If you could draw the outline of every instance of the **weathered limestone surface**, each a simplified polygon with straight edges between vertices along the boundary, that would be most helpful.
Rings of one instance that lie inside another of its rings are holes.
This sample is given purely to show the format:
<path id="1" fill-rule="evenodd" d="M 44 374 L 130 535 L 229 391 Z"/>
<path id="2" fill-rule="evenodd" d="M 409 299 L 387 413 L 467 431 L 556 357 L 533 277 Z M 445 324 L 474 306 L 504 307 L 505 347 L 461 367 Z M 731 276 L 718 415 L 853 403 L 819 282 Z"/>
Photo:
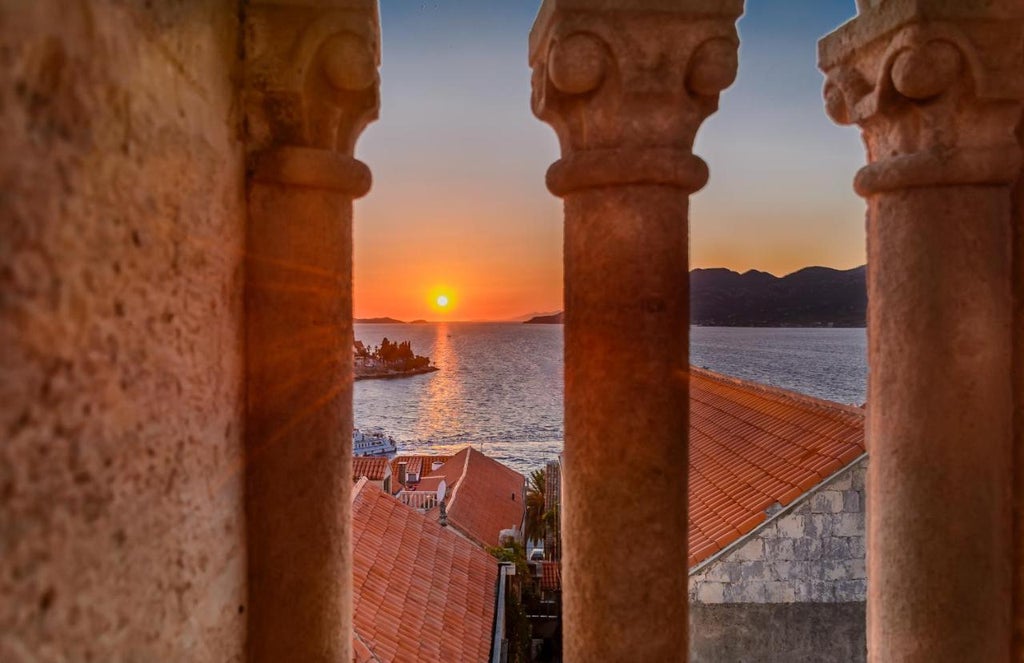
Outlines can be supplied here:
<path id="1" fill-rule="evenodd" d="M 557 131 L 563 157 L 548 170 L 548 188 L 565 199 L 565 389 L 566 431 L 563 509 L 564 648 L 567 661 L 672 661 L 686 658 L 687 589 L 685 576 L 687 505 L 687 477 L 688 333 L 687 215 L 689 194 L 700 189 L 709 177 L 706 165 L 692 153 L 693 140 L 703 120 L 717 109 L 719 94 L 736 76 L 738 40 L 734 23 L 743 10 L 740 0 L 602 0 L 545 0 L 530 38 L 534 112 Z M 609 482 L 607 468 L 616 466 L 621 476 Z"/>
<path id="2" fill-rule="evenodd" d="M 246 609 L 242 445 L 242 263 L 244 231 L 244 169 L 235 81 L 238 66 L 238 3 L 183 0 L 179 2 L 0 0 L 0 333 L 0 659 L 6 663 L 155 661 L 220 663 L 243 660 Z"/>
<path id="3" fill-rule="evenodd" d="M 869 474 L 869 655 L 874 661 L 1011 661 L 1013 556 L 1012 496 L 1013 488 L 1013 223 L 1010 185 L 1020 176 L 1020 149 L 1016 135 L 1024 92 L 1024 6 L 1017 0 L 890 0 L 864 5 L 860 16 L 822 41 L 819 61 L 828 78 L 825 93 L 829 112 L 836 121 L 862 126 L 870 164 L 857 176 L 856 189 L 868 199 L 869 357 L 868 437 L 872 458 Z"/>
<path id="4" fill-rule="evenodd" d="M 790 506 L 754 533 L 720 556 L 690 572 L 690 660 L 711 663 L 749 661 L 786 663 L 796 660 L 844 663 L 866 659 L 865 601 L 866 597 L 865 484 L 868 463 L 866 457 Z"/>
<path id="5" fill-rule="evenodd" d="M 253 2 L 246 11 L 246 115 L 253 176 L 250 183 L 246 286 L 247 420 L 247 500 L 250 597 L 249 646 L 253 663 L 292 661 L 335 663 L 351 661 L 352 584 L 350 523 L 352 396 L 352 200 L 370 190 L 370 170 L 352 157 L 356 138 L 367 123 L 376 117 L 378 105 L 379 24 L 375 0 L 273 0 Z"/>
<path id="6" fill-rule="evenodd" d="M 860 663 L 866 660 L 865 631 L 865 606 L 864 602 L 842 603 L 798 603 L 764 604 L 696 604 L 691 607 L 691 622 L 690 663 L 792 663 L 797 662 L 830 663 Z"/>
<path id="7" fill-rule="evenodd" d="M 865 535 L 865 478 L 868 464 L 866 458 L 802 498 L 731 550 L 696 569 L 689 577 L 690 602 L 706 604 L 729 603 L 843 603 L 864 602 L 866 598 Z"/>

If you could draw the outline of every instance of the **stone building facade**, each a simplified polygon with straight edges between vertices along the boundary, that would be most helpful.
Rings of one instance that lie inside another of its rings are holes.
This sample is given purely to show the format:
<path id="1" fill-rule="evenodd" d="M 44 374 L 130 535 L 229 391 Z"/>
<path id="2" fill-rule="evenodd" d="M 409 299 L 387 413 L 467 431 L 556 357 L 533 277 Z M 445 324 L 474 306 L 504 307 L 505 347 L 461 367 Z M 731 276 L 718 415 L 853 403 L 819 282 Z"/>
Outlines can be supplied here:
<path id="1" fill-rule="evenodd" d="M 690 444 L 688 485 L 689 539 L 688 569 L 678 574 L 688 581 L 689 659 L 705 663 L 788 663 L 795 660 L 835 663 L 863 661 L 866 653 L 866 522 L 865 493 L 868 462 L 864 443 L 864 409 L 690 367 Z M 559 491 L 551 491 L 548 508 L 560 509 Z M 548 472 L 557 477 L 560 462 L 548 463 Z M 623 547 L 632 554 L 637 548 L 628 544 Z"/>
<path id="2" fill-rule="evenodd" d="M 840 663 L 863 661 L 866 655 L 865 626 L 866 590 L 865 485 L 868 460 L 864 456 L 771 517 L 764 524 L 690 571 L 691 636 L 690 649 L 691 661 L 725 663 L 754 660 L 763 663 L 805 660 Z"/>

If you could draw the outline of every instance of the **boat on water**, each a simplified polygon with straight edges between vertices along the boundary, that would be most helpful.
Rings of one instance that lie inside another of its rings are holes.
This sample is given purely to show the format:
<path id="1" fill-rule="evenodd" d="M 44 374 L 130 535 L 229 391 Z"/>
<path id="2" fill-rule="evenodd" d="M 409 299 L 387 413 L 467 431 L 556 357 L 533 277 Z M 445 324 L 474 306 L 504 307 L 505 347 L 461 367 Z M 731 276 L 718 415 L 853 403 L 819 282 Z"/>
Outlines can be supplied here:
<path id="1" fill-rule="evenodd" d="M 363 431 L 359 429 L 354 429 L 352 435 L 352 452 L 354 457 L 369 456 L 394 456 L 397 452 L 397 445 L 392 437 L 379 430 L 373 430 Z"/>

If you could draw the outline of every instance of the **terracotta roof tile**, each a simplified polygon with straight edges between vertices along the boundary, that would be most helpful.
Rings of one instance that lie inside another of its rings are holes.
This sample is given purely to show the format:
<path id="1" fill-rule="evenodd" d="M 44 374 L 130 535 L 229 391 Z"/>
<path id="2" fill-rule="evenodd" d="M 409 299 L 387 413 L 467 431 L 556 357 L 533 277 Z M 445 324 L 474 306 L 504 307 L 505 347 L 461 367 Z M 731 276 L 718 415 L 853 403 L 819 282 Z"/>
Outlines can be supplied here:
<path id="1" fill-rule="evenodd" d="M 561 591 L 561 585 L 560 563 L 555 561 L 541 561 L 541 577 L 540 586 L 543 591 Z"/>
<path id="2" fill-rule="evenodd" d="M 365 477 L 372 481 L 380 481 L 384 479 L 389 465 L 389 459 L 383 456 L 366 456 L 352 458 L 353 478 L 355 480 Z"/>
<path id="3" fill-rule="evenodd" d="M 380 659 L 376 657 L 361 639 L 358 634 L 354 634 L 353 639 L 353 653 L 354 663 L 380 663 Z"/>
<path id="4" fill-rule="evenodd" d="M 450 455 L 401 455 L 395 457 L 390 461 L 395 484 L 395 492 L 399 489 L 397 481 L 398 473 L 398 463 L 405 462 L 407 466 L 407 472 L 419 474 L 424 477 L 431 473 L 431 465 L 436 462 L 443 463 L 451 459 Z"/>
<path id="5" fill-rule="evenodd" d="M 364 481 L 355 487 L 352 506 L 353 546 L 354 654 L 359 663 L 379 661 L 407 662 L 424 661 L 478 662 L 489 659 L 495 609 L 498 568 L 496 560 L 475 545 L 380 491 L 377 487 Z"/>
<path id="6" fill-rule="evenodd" d="M 777 502 L 785 506 L 857 458 L 865 453 L 863 409 L 837 404 L 788 391 L 747 382 L 691 367 L 690 380 L 689 565 L 693 567 L 759 526 L 766 518 L 766 510 Z"/>
<path id="7" fill-rule="evenodd" d="M 428 492 L 436 492 L 441 482 L 445 480 L 445 476 L 435 475 L 424 476 L 417 484 L 408 487 L 412 490 Z"/>
<path id="8" fill-rule="evenodd" d="M 500 531 L 514 528 L 522 529 L 525 512 L 525 480 L 524 476 L 471 447 L 467 447 L 454 456 L 443 466 L 431 472 L 431 476 L 444 475 L 448 486 L 447 510 L 449 523 L 482 546 L 498 546 Z"/>

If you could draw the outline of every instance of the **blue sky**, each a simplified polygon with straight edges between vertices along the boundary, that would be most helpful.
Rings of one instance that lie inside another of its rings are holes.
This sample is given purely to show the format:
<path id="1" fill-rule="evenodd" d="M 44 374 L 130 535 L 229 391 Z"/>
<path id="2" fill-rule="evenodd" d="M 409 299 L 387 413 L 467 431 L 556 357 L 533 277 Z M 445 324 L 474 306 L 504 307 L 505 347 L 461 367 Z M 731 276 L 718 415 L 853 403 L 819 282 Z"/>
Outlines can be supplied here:
<path id="1" fill-rule="evenodd" d="M 356 206 L 356 314 L 419 317 L 417 306 L 439 287 L 458 291 L 464 317 L 496 317 L 561 307 L 561 205 L 544 189 L 544 171 L 559 156 L 554 132 L 531 115 L 527 39 L 539 2 L 519 0 L 382 0 L 383 61 L 381 118 L 364 133 L 356 154 L 374 170 L 374 191 Z M 739 80 L 722 97 L 720 111 L 704 123 L 694 150 L 711 166 L 711 183 L 693 198 L 691 213 L 691 264 L 695 267 L 724 266 L 741 271 L 754 268 L 782 274 L 813 263 L 847 269 L 864 262 L 864 203 L 852 193 L 852 178 L 865 158 L 857 130 L 833 125 L 825 116 L 821 97 L 822 77 L 816 67 L 816 40 L 854 15 L 854 0 L 750 0 L 739 24 L 741 43 Z"/>

